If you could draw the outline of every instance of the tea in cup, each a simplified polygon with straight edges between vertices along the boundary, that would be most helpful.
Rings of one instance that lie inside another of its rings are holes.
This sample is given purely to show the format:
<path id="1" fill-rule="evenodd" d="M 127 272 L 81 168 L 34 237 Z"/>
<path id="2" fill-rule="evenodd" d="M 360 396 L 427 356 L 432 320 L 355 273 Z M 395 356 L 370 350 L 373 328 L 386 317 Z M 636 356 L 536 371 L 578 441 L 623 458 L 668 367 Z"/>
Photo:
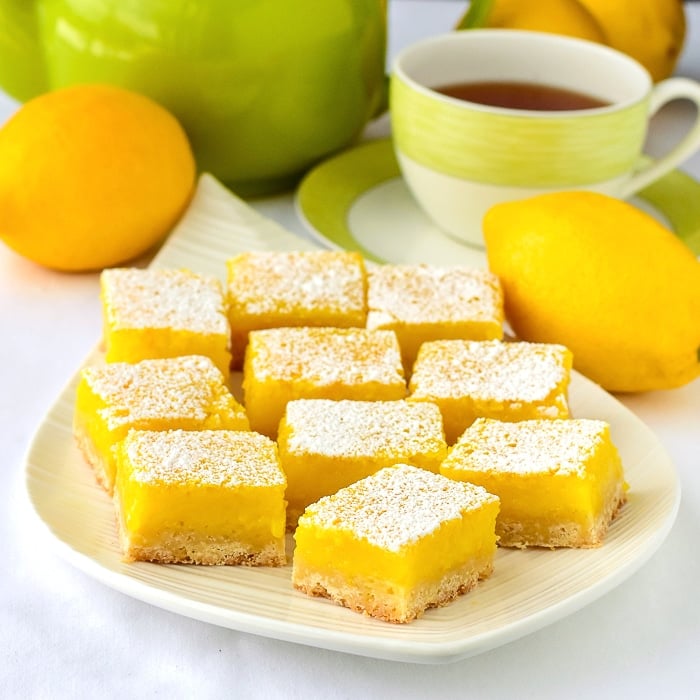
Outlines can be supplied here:
<path id="1" fill-rule="evenodd" d="M 409 46 L 397 55 L 391 73 L 390 102 L 393 144 L 404 179 L 419 205 L 440 228 L 463 242 L 482 247 L 481 220 L 488 209 L 496 203 L 556 190 L 587 189 L 626 199 L 673 169 L 700 148 L 700 118 L 675 147 L 657 160 L 641 159 L 650 117 L 669 101 L 684 98 L 692 100 L 700 110 L 700 84 L 686 78 L 671 78 L 654 85 L 647 71 L 637 61 L 609 47 L 578 39 L 529 31 L 478 29 L 440 35 Z"/>

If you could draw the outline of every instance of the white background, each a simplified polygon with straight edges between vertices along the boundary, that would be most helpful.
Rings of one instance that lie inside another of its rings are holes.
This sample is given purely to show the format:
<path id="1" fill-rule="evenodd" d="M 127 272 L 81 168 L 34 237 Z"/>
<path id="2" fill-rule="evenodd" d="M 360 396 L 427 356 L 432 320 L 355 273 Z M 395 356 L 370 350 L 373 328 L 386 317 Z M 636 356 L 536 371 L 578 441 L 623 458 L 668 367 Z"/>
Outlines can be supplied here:
<path id="1" fill-rule="evenodd" d="M 0 245 L 0 434 L 1 438 L 0 537 L 4 549 L 0 562 L 0 698 L 146 697 L 209 698 L 556 698 L 696 697 L 700 686 L 700 557 L 697 552 L 700 533 L 700 380 L 678 390 L 620 398 L 655 431 L 677 465 L 684 497 L 677 522 L 663 548 L 631 579 L 582 611 L 527 637 L 471 659 L 443 666 L 424 666 L 387 662 L 290 644 L 227 630 L 165 612 L 106 588 L 60 560 L 33 519 L 24 499 L 23 458 L 34 432 L 51 403 L 101 333 L 97 275 L 60 275 L 34 266 Z M 402 0 L 390 3 L 390 54 L 415 39 L 451 29 L 464 3 Z M 679 103 L 656 119 L 649 147 L 651 153 L 666 147 L 694 114 L 689 106 Z M 689 35 L 678 73 L 700 80 L 700 4 L 689 5 Z M 256 207 L 297 233 L 305 234 L 287 195 L 254 202 Z M 10 99 L 0 95 L 0 123 L 17 107 Z M 684 168 L 700 179 L 700 157 L 696 155 Z M 382 123 L 371 128 L 369 134 L 383 131 Z"/>

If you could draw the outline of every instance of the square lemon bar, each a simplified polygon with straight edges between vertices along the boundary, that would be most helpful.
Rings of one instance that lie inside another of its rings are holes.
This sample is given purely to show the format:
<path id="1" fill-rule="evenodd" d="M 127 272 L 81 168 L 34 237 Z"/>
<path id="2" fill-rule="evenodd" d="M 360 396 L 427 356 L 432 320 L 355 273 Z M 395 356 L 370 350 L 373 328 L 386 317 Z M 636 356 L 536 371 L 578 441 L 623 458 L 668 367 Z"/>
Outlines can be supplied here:
<path id="1" fill-rule="evenodd" d="M 251 330 L 288 326 L 364 327 L 366 319 L 366 271 L 362 256 L 355 252 L 333 251 L 254 251 L 239 254 L 227 261 L 227 280 L 228 315 L 232 331 L 232 347 L 235 367 L 241 367 L 248 335 Z"/>
<path id="2" fill-rule="evenodd" d="M 490 271 L 457 266 L 449 268 L 420 265 L 379 265 L 368 270 L 368 328 L 394 330 L 397 334 L 405 367 L 410 371 L 421 343 L 431 340 L 454 338 L 477 340 L 501 339 L 503 335 L 503 294 L 498 277 Z"/>
<path id="3" fill-rule="evenodd" d="M 385 468 L 309 506 L 301 517 L 295 534 L 296 546 L 293 559 L 292 583 L 296 588 L 308 594 L 327 597 L 351 609 L 389 622 L 404 623 L 420 616 L 427 608 L 442 606 L 469 590 L 492 572 L 496 546 L 495 523 L 499 506 L 498 499 L 478 486 L 451 480 L 426 470 L 407 465 L 397 465 Z"/>
<path id="4" fill-rule="evenodd" d="M 286 327 L 251 331 L 244 364 L 242 384 L 246 408 L 252 429 L 272 437 L 276 435 L 288 401 L 301 398 L 353 399 L 369 401 L 402 399 L 406 394 L 406 386 L 397 339 L 393 331 L 372 331 L 362 328 L 347 328 Z"/>
<path id="5" fill-rule="evenodd" d="M 439 340 L 425 343 L 421 346 L 409 384 L 409 398 L 413 400 L 430 401 L 438 404 L 441 410 L 448 444 L 453 444 L 467 427 L 478 417 L 488 417 L 508 421 L 544 418 L 548 419 L 567 418 L 569 414 L 567 394 L 572 364 L 572 353 L 562 345 L 521 342 L 450 340 Z"/>
<path id="6" fill-rule="evenodd" d="M 496 526 L 500 546 L 513 547 L 594 547 L 601 544 L 611 521 L 626 498 L 622 462 L 612 441 L 608 424 L 598 420 L 579 419 L 561 420 L 533 420 L 511 423 L 482 418 L 475 421 L 464 433 L 441 466 L 441 473 L 451 478 L 480 485 L 500 497 L 501 507 Z"/>
<path id="7" fill-rule="evenodd" d="M 123 557 L 128 561 L 140 560 L 164 563 L 188 563 L 214 565 L 255 565 L 280 566 L 285 564 L 285 477 L 280 467 L 276 444 L 258 433 L 222 430 L 184 431 L 153 431 L 131 430 L 116 448 L 117 472 L 115 499 Z"/>
<path id="8" fill-rule="evenodd" d="M 383 467 L 398 463 L 405 463 L 437 472 L 447 452 L 440 411 L 436 405 L 425 402 L 391 401 L 367 401 L 311 399 L 289 401 L 280 426 L 278 441 L 281 462 L 288 481 L 286 497 L 288 501 L 287 519 L 288 527 L 293 528 L 307 505 L 373 473 Z"/>
<path id="9" fill-rule="evenodd" d="M 226 385 L 222 374 L 207 356 L 184 356 L 176 358 L 144 360 L 138 363 L 112 363 L 102 366 L 87 367 L 82 370 L 77 388 L 74 418 L 74 432 L 79 446 L 87 460 L 94 468 L 98 480 L 111 494 L 116 473 L 112 446 L 125 437 L 130 428 L 155 430 L 180 429 L 192 430 L 207 429 L 248 430 L 249 425 L 245 410 L 235 399 Z"/>
<path id="10" fill-rule="evenodd" d="M 230 330 L 226 311 L 223 287 L 217 279 L 198 275 L 187 270 L 160 269 L 112 268 L 101 273 L 101 294 L 107 362 L 137 362 L 144 359 L 163 358 L 187 355 L 202 355 L 210 357 L 216 366 L 227 376 L 231 360 L 230 347 Z"/>

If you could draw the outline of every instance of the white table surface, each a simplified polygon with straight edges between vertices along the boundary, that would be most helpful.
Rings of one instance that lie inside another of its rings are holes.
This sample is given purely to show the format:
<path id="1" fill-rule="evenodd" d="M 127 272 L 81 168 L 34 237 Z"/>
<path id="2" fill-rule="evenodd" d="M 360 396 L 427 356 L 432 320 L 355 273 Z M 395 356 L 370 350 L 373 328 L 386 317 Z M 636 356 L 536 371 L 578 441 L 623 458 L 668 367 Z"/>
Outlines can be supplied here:
<path id="1" fill-rule="evenodd" d="M 61 388 L 101 334 L 97 274 L 66 275 L 48 271 L 22 259 L 0 244 L 0 418 L 2 486 L 0 490 L 0 539 L 5 550 L 0 563 L 0 698 L 150 697 L 197 698 L 231 697 L 298 698 L 557 698 L 698 697 L 700 682 L 700 554 L 700 379 L 678 390 L 621 397 L 621 401 L 648 424 L 669 452 L 679 472 L 683 493 L 679 517 L 665 544 L 632 578 L 588 607 L 525 638 L 466 660 L 443 666 L 412 665 L 348 655 L 240 633 L 179 616 L 129 598 L 98 583 L 60 559 L 29 513 L 24 496 L 23 460 L 34 431 Z M 425 35 L 447 31 L 465 6 L 462 2 L 390 2 L 390 57 L 402 46 Z M 648 150 L 654 152 L 672 140 L 694 111 L 678 103 L 656 119 Z M 689 5 L 689 36 L 677 73 L 700 80 L 700 4 Z M 297 233 L 306 233 L 293 208 L 291 194 L 257 201 L 253 205 Z M 0 123 L 17 107 L 9 98 L 0 95 Z M 696 155 L 683 168 L 700 179 L 700 156 Z M 381 134 L 386 124 L 371 126 L 370 134 Z"/>

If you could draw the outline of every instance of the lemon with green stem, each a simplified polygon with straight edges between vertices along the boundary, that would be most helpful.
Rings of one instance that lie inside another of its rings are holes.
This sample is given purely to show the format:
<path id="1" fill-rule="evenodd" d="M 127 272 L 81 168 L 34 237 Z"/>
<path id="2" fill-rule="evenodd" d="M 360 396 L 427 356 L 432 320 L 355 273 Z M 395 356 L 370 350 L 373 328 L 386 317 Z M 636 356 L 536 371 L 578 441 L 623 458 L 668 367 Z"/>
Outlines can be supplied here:
<path id="1" fill-rule="evenodd" d="M 607 43 L 604 31 L 588 9 L 576 0 L 538 0 L 532 3 L 525 0 L 474 0 L 456 28 L 461 29 L 469 29 L 481 27 L 529 30 L 560 34 L 576 37 L 599 43 Z"/>
<path id="2" fill-rule="evenodd" d="M 662 80 L 672 74 L 684 45 L 686 33 L 685 9 L 681 0 L 472 0 L 467 11 L 458 22 L 456 29 L 470 29 L 482 27 L 531 30 L 576 37 L 607 45 L 633 57 L 649 71 L 654 81 Z"/>

